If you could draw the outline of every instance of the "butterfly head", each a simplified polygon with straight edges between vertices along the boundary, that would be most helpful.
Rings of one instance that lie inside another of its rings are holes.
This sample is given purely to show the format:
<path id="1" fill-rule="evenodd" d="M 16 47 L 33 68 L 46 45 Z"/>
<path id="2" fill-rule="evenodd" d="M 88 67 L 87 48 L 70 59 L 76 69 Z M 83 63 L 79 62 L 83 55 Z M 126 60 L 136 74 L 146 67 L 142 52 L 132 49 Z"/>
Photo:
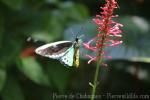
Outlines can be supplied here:
<path id="1" fill-rule="evenodd" d="M 76 36 L 75 41 L 76 44 L 81 45 L 82 41 L 82 39 L 81 38 L 85 35 L 82 35 L 78 36 L 80 37 Z"/>
<path id="2" fill-rule="evenodd" d="M 79 43 L 77 42 L 79 42 L 79 38 L 77 36 L 75 39 L 75 42 Z"/>
<path id="3" fill-rule="evenodd" d="M 76 37 L 74 42 L 74 46 L 77 48 L 79 48 L 81 44 L 81 39 L 80 39 L 77 37 Z"/>

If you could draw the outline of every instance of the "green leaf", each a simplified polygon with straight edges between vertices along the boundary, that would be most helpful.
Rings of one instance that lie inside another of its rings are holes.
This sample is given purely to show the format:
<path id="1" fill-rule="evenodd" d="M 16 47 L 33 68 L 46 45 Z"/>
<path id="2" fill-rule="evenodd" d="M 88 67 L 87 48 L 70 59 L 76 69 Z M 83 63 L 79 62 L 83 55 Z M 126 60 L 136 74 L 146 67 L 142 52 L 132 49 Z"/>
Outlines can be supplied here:
<path id="1" fill-rule="evenodd" d="M 6 77 L 6 70 L 0 68 L 0 92 L 2 90 L 5 83 Z"/>
<path id="2" fill-rule="evenodd" d="M 48 2 L 46 3 L 53 4 L 57 4 L 61 1 L 57 0 L 45 0 Z"/>
<path id="3" fill-rule="evenodd" d="M 54 37 L 53 39 L 53 36 L 52 36 L 46 32 L 35 32 L 30 36 L 33 36 L 31 37 L 35 39 L 35 40 L 47 42 L 53 41 Z"/>
<path id="4" fill-rule="evenodd" d="M 0 51 L 1 52 L 0 59 L 0 66 L 4 67 L 9 66 L 13 63 L 11 62 L 14 62 L 19 55 L 20 54 L 20 50 L 22 46 L 22 41 L 18 38 L 15 37 L 11 34 L 3 34 L 2 48 L 1 46 Z M 11 36 L 11 40 L 10 38 Z M 10 51 L 11 49 L 11 53 Z"/>
<path id="5" fill-rule="evenodd" d="M 37 40 L 45 42 L 50 42 L 55 40 L 61 37 L 63 31 L 63 27 L 64 25 L 60 23 L 62 23 L 59 16 L 55 14 L 57 13 L 55 12 L 45 11 L 41 13 L 40 12 L 38 18 L 36 15 L 33 22 L 35 24 L 30 24 L 32 25 L 31 27 L 35 26 L 36 28 L 37 29 L 32 32 L 31 33 L 31 37 L 35 39 L 36 40 Z"/>
<path id="6" fill-rule="evenodd" d="M 23 3 L 23 0 L 2 0 L 2 2 L 6 4 L 6 5 L 12 9 L 17 10 L 15 9 L 20 9 Z"/>
<path id="7" fill-rule="evenodd" d="M 84 5 L 78 4 L 74 4 L 73 2 L 67 1 L 68 2 L 61 3 L 59 6 L 61 10 L 62 15 L 65 17 L 67 17 L 67 21 L 69 19 L 77 20 L 75 21 L 81 21 L 89 17 L 89 13 L 87 9 Z"/>
<path id="8" fill-rule="evenodd" d="M 150 50 L 149 45 L 150 45 L 149 40 L 150 36 L 149 34 L 150 30 L 149 26 L 150 28 L 150 23 L 145 18 L 137 16 L 127 16 L 123 17 L 120 17 L 120 22 L 124 25 L 123 30 L 123 37 L 125 45 L 127 45 L 129 47 L 134 48 L 138 50 L 143 49 L 145 52 L 145 48 L 147 48 L 147 50 Z"/>
<path id="9" fill-rule="evenodd" d="M 76 13 L 77 15 L 78 13 L 79 18 L 80 16 L 82 20 L 83 19 L 89 17 L 89 13 L 87 7 L 81 4 L 76 4 L 74 7 L 74 9 Z"/>
<path id="10" fill-rule="evenodd" d="M 64 93 L 68 85 L 69 78 L 71 69 L 66 68 L 65 66 L 61 64 L 57 61 L 56 63 L 54 62 L 53 61 L 50 65 L 53 67 L 48 67 L 48 70 L 49 76 L 55 88 L 56 87 L 57 88 L 59 92 Z"/>
<path id="11" fill-rule="evenodd" d="M 3 15 L 0 14 L 0 46 L 1 48 L 3 36 L 4 32 L 4 19 Z"/>
<path id="12" fill-rule="evenodd" d="M 49 86 L 50 85 L 49 82 L 48 78 L 44 72 L 41 67 L 36 61 L 35 59 L 31 57 L 26 57 L 28 58 L 22 58 L 21 61 L 21 65 L 18 66 L 19 69 L 30 79 L 34 82 L 38 84 L 43 85 Z"/>
<path id="13" fill-rule="evenodd" d="M 15 77 L 14 79 L 12 76 L 8 78 L 4 87 L 1 94 L 2 96 L 2 100 L 25 100 L 20 86 L 16 80 L 15 81 Z"/>

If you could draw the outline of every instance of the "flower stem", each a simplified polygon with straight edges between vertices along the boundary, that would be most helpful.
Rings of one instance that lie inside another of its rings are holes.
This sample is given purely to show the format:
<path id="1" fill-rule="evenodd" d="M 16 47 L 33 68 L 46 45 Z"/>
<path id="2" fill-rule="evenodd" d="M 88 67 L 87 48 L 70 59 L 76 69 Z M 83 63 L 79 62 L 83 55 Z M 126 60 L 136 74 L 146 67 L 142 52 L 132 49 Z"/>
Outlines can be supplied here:
<path id="1" fill-rule="evenodd" d="M 98 81 L 98 77 L 100 69 L 100 66 L 101 60 L 100 58 L 98 62 L 97 62 L 95 74 L 94 79 L 94 81 L 92 89 L 92 95 L 91 100 L 94 100 L 95 95 Z"/>

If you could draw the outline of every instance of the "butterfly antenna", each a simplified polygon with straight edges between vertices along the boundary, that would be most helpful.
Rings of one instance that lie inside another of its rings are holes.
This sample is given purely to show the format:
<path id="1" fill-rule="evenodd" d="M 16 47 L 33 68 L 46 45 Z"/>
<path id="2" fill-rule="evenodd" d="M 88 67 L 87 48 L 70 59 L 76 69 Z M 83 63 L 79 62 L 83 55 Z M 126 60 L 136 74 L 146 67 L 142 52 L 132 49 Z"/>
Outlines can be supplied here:
<path id="1" fill-rule="evenodd" d="M 83 26 L 81 26 L 81 28 L 80 28 L 79 32 L 77 34 L 75 34 L 72 29 L 70 29 L 72 34 L 73 34 L 73 37 L 75 37 L 75 38 L 82 38 L 84 36 L 84 34 L 81 35 L 79 36 L 80 33 L 81 33 L 81 31 L 83 30 Z M 79 37 L 78 37 L 79 36 Z"/>
<path id="2" fill-rule="evenodd" d="M 81 35 L 77 38 L 81 38 L 85 36 L 83 33 L 82 35 Z"/>
<path id="3" fill-rule="evenodd" d="M 70 30 L 73 35 L 73 37 L 75 37 L 75 33 L 73 32 L 72 27 Z"/>
<path id="4" fill-rule="evenodd" d="M 79 32 L 78 31 L 77 36 L 80 34 L 83 29 L 83 26 L 81 26 Z"/>

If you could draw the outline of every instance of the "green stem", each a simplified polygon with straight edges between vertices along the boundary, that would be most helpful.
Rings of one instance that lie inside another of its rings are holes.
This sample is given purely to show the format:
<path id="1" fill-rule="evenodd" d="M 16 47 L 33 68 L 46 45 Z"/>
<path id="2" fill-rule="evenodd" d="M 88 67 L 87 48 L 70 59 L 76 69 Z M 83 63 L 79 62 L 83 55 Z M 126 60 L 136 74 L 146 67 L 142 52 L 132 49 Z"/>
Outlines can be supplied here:
<path id="1" fill-rule="evenodd" d="M 100 65 L 102 61 L 102 57 L 103 53 L 102 55 L 103 51 L 104 45 L 106 37 L 106 33 L 105 35 L 106 32 L 102 32 L 102 38 L 101 39 L 102 43 L 101 41 L 102 46 L 101 47 L 98 51 L 98 55 L 97 58 L 98 56 L 97 62 L 95 74 L 94 79 L 94 81 L 92 85 L 92 95 L 91 93 L 92 97 L 91 95 L 91 100 L 94 100 L 95 95 L 98 81 L 98 77 L 100 70 Z"/>
<path id="2" fill-rule="evenodd" d="M 100 70 L 100 67 L 101 59 L 97 62 L 96 69 L 94 79 L 94 81 L 92 89 L 92 95 L 91 100 L 94 100 L 95 95 L 96 91 L 97 84 L 98 80 L 97 82 L 99 73 Z"/>

